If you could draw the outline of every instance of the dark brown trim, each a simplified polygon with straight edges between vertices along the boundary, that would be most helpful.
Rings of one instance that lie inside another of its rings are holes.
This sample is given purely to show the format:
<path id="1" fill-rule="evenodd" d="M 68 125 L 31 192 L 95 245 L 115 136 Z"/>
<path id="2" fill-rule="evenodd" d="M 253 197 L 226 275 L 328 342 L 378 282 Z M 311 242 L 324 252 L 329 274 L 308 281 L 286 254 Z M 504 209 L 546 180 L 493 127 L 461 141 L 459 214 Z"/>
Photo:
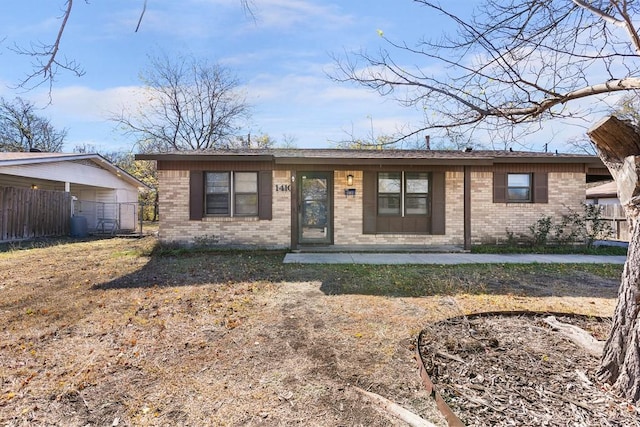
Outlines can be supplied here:
<path id="1" fill-rule="evenodd" d="M 470 167 L 464 167 L 464 182 L 463 186 L 464 208 L 463 207 L 464 215 L 463 229 L 464 241 L 464 250 L 471 250 L 471 211 L 472 213 L 471 204 L 471 174 Z"/>
<path id="2" fill-rule="evenodd" d="M 258 174 L 258 184 L 259 188 L 258 191 L 259 195 L 258 206 L 258 216 L 260 220 L 272 220 L 272 200 L 273 186 L 272 171 L 260 171 Z"/>
<path id="3" fill-rule="evenodd" d="M 493 172 L 493 203 L 507 203 L 507 172 Z"/>
<path id="4" fill-rule="evenodd" d="M 363 171 L 363 178 L 363 234 L 376 234 L 377 212 L 377 183 L 376 172 L 372 171 Z"/>
<path id="5" fill-rule="evenodd" d="M 297 180 L 298 182 L 298 175 L 296 170 L 291 170 L 291 237 L 291 249 L 295 250 L 299 248 L 299 223 L 298 218 L 299 212 L 298 189 Z"/>
<path id="6" fill-rule="evenodd" d="M 191 171 L 190 174 L 189 197 L 189 220 L 200 220 L 203 218 L 204 210 L 204 176 L 202 171 Z"/>
<path id="7" fill-rule="evenodd" d="M 583 164 L 555 164 L 533 163 L 519 163 L 509 164 L 505 163 L 503 164 L 496 164 L 490 167 L 483 166 L 477 167 L 473 166 L 473 172 L 494 172 L 517 173 L 532 173 L 541 172 L 566 173 L 564 172 L 573 173 L 584 173 L 585 169 Z"/>
<path id="8" fill-rule="evenodd" d="M 541 172 L 537 172 L 533 174 L 533 190 L 532 188 L 533 196 L 533 203 L 548 203 L 548 174 Z"/>
<path id="9" fill-rule="evenodd" d="M 428 158 L 368 158 L 364 159 L 360 158 L 334 158 L 330 159 L 324 158 L 275 158 L 275 165 L 325 165 L 329 164 L 333 167 L 336 165 L 340 165 L 353 168 L 355 166 L 377 166 L 381 168 L 392 166 L 400 166 L 404 168 L 409 165 L 424 166 L 439 166 L 445 164 L 453 166 L 476 165 L 493 165 L 492 159 L 458 159 Z"/>
<path id="10" fill-rule="evenodd" d="M 445 193 L 446 191 L 445 172 L 432 172 L 432 186 L 431 227 L 430 234 L 437 235 L 442 235 L 446 234 L 446 212 Z"/>
<path id="11" fill-rule="evenodd" d="M 188 170 L 213 171 L 254 171 L 273 170 L 275 165 L 271 162 L 258 162 L 247 159 L 243 161 L 227 162 L 229 161 L 195 161 L 189 158 L 187 158 L 181 161 L 157 161 L 157 170 Z"/>
<path id="12" fill-rule="evenodd" d="M 180 154 L 136 154 L 134 159 L 138 160 L 176 161 L 180 162 L 189 161 L 200 162 L 204 161 L 225 162 L 245 162 L 249 161 L 262 162 L 272 162 L 275 156 L 271 155 L 254 155 L 246 154 L 226 155 L 222 154 L 216 155 L 199 155 L 184 153 Z"/>

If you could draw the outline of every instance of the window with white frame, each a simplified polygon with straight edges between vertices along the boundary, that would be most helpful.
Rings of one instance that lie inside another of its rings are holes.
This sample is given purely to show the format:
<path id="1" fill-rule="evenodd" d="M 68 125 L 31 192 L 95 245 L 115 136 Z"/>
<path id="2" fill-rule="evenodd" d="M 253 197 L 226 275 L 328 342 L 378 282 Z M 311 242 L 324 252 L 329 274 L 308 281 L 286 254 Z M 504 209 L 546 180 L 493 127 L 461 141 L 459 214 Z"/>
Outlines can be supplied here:
<path id="1" fill-rule="evenodd" d="M 530 173 L 509 173 L 507 176 L 507 202 L 532 202 L 532 178 Z"/>
<path id="2" fill-rule="evenodd" d="M 258 216 L 258 172 L 226 172 L 205 172 L 205 214 L 213 216 Z"/>
<path id="3" fill-rule="evenodd" d="M 379 172 L 377 178 L 377 197 L 378 215 L 383 216 L 397 216 L 428 215 L 430 203 L 429 196 L 430 174 L 423 172 Z"/>

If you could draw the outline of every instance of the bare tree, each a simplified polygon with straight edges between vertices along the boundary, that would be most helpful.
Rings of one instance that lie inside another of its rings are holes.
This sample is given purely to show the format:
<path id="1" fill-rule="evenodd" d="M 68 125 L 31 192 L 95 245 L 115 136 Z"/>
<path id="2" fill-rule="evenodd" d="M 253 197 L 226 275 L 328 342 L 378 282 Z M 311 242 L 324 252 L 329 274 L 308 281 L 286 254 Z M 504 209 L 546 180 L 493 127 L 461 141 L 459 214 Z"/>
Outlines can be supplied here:
<path id="1" fill-rule="evenodd" d="M 29 47 L 15 45 L 13 50 L 17 53 L 31 57 L 33 61 L 31 70 L 22 81 L 17 84 L 20 88 L 31 89 L 47 83 L 51 92 L 56 75 L 61 71 L 67 71 L 79 77 L 83 76 L 85 72 L 78 61 L 74 59 L 68 59 L 61 53 L 62 49 L 62 41 L 72 12 L 76 6 L 73 0 L 65 0 L 63 4 L 61 15 L 59 16 L 60 22 L 54 40 L 49 43 L 37 42 L 32 42 Z M 136 33 L 140 30 L 147 7 L 148 0 L 141 0 L 141 9 L 135 30 Z M 246 15 L 254 17 L 251 0 L 241 0 L 240 3 Z M 90 4 L 88 0 L 84 0 L 85 4 Z"/>
<path id="2" fill-rule="evenodd" d="M 632 92 L 625 94 L 616 104 L 610 113 L 622 120 L 627 121 L 636 127 L 640 127 L 640 91 L 632 91 Z"/>
<path id="3" fill-rule="evenodd" d="M 235 147 L 242 148 L 247 148 L 266 149 L 275 147 L 278 143 L 274 138 L 269 135 L 264 133 L 256 135 L 251 135 L 253 134 L 249 133 L 245 136 L 238 136 L 230 145 Z"/>
<path id="4" fill-rule="evenodd" d="M 0 98 L 0 151 L 21 152 L 27 152 L 35 150 L 47 152 L 61 152 L 67 133 L 66 129 L 58 130 L 54 128 L 49 119 L 36 114 L 36 106 L 32 103 L 17 97 L 13 102 L 6 101 L 4 98 Z"/>
<path id="5" fill-rule="evenodd" d="M 27 48 L 15 45 L 13 49 L 16 53 L 29 56 L 33 59 L 32 65 L 32 69 L 18 85 L 20 88 L 31 89 L 48 83 L 50 92 L 51 91 L 56 74 L 61 70 L 69 71 L 79 77 L 85 73 L 79 64 L 74 60 L 67 60 L 60 52 L 62 42 L 62 38 L 73 9 L 73 0 L 66 0 L 64 4 L 64 8 L 60 17 L 61 22 L 54 41 L 50 43 L 34 42 Z"/>
<path id="6" fill-rule="evenodd" d="M 420 132 L 462 128 L 472 133 L 478 130 L 528 132 L 547 119 L 584 117 L 599 107 L 606 111 L 604 96 L 640 89 L 640 35 L 636 26 L 640 15 L 640 2 L 633 0 L 485 0 L 469 19 L 451 13 L 437 3 L 424 0 L 414 0 L 431 14 L 438 14 L 456 25 L 457 33 L 437 40 L 423 40 L 413 44 L 392 40 L 379 31 L 387 47 L 374 54 L 364 51 L 346 55 L 346 59 L 337 59 L 338 68 L 333 78 L 339 81 L 356 83 L 377 91 L 384 96 L 393 97 L 404 105 L 422 107 L 426 112 L 423 123 L 405 137 Z M 623 122 L 610 120 L 591 131 L 590 136 L 603 160 L 616 180 L 619 192 L 625 193 L 625 209 L 633 227 L 627 262 L 621 285 L 611 338 L 607 341 L 599 377 L 630 398 L 640 401 L 640 272 L 640 234 L 638 225 L 640 213 L 640 136 L 626 126 L 610 125 Z M 443 72 L 437 74 L 431 71 L 435 62 Z M 623 135 L 617 142 L 610 137 Z M 426 66 L 409 66 L 418 63 Z"/>
<path id="7" fill-rule="evenodd" d="M 394 97 L 404 105 L 422 107 L 426 112 L 423 124 L 411 133 L 465 126 L 471 129 L 481 128 L 486 130 L 507 129 L 522 133 L 522 128 L 510 126 L 514 124 L 538 124 L 542 119 L 575 117 L 581 113 L 566 108 L 567 103 L 589 97 L 640 88 L 638 73 L 638 57 L 640 42 L 631 21 L 640 6 L 634 1 L 530 0 L 487 0 L 472 19 L 467 21 L 448 12 L 438 4 L 423 0 L 413 0 L 433 13 L 440 14 L 457 25 L 458 33 L 436 41 L 424 40 L 412 44 L 393 40 L 379 32 L 387 47 L 374 54 L 364 51 L 351 54 L 345 59 L 337 59 L 338 70 L 332 77 L 339 81 L 351 81 L 378 91 L 381 95 Z M 444 70 L 439 76 L 428 72 L 434 61 Z M 409 61 L 416 63 L 416 56 L 426 67 L 406 66 Z M 393 59 L 407 54 L 414 57 L 403 61 Z"/>
<path id="8" fill-rule="evenodd" d="M 113 119 L 121 125 L 126 132 L 135 136 L 143 152 L 159 152 L 193 150 L 203 150 L 231 145 L 241 122 L 248 117 L 250 108 L 239 88 L 239 83 L 228 70 L 219 65 L 189 57 L 172 59 L 166 56 L 151 57 L 149 67 L 143 78 L 146 88 L 145 102 L 131 111 L 125 111 Z"/>

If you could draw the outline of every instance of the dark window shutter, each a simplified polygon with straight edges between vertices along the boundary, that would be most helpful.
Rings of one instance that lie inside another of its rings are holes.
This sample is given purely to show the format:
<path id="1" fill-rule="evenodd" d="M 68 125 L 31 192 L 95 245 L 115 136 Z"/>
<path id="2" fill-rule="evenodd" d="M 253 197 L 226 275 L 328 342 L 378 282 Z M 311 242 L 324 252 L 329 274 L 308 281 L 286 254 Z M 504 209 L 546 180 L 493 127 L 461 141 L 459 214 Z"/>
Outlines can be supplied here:
<path id="1" fill-rule="evenodd" d="M 493 203 L 507 203 L 507 174 L 500 172 L 493 172 Z"/>
<path id="2" fill-rule="evenodd" d="M 272 220 L 272 188 L 273 186 L 272 171 L 260 171 L 258 179 L 259 191 L 258 214 L 260 220 Z"/>
<path id="3" fill-rule="evenodd" d="M 376 234 L 377 210 L 377 204 L 376 200 L 377 196 L 377 176 L 376 172 L 365 171 L 363 174 L 363 234 Z"/>
<path id="4" fill-rule="evenodd" d="M 202 171 L 190 171 L 189 201 L 189 220 L 200 220 L 203 218 L 204 208 L 204 177 Z"/>
<path id="5" fill-rule="evenodd" d="M 533 203 L 548 203 L 548 173 L 533 173 Z"/>
<path id="6" fill-rule="evenodd" d="M 442 235 L 446 234 L 445 223 L 446 225 L 445 210 L 445 172 L 432 172 L 432 214 L 431 234 L 436 235 Z"/>

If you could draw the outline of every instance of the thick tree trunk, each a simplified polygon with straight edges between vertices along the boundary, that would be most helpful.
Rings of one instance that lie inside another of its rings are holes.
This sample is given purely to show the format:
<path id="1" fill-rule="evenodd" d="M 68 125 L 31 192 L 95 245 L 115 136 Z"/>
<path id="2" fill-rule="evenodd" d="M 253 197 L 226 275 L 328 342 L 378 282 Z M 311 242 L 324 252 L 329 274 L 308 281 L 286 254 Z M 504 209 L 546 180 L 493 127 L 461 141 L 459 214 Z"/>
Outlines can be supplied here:
<path id="1" fill-rule="evenodd" d="M 590 129 L 588 133 L 598 150 L 601 158 L 610 171 L 616 182 L 620 201 L 625 211 L 631 231 L 627 259 L 621 280 L 611 334 L 605 345 L 598 377 L 601 381 L 611 384 L 615 390 L 636 402 L 640 401 L 640 320 L 638 316 L 640 309 L 640 228 L 638 220 L 640 219 L 640 132 L 632 126 L 612 116 L 599 122 Z"/>
<path id="2" fill-rule="evenodd" d="M 612 331 L 605 345 L 598 375 L 599 380 L 613 385 L 613 388 L 634 401 L 640 401 L 640 321 L 638 317 L 639 308 L 640 259 L 640 227 L 635 226 L 631 236 L 628 255 L 619 289 L 617 306 L 614 314 Z"/>

